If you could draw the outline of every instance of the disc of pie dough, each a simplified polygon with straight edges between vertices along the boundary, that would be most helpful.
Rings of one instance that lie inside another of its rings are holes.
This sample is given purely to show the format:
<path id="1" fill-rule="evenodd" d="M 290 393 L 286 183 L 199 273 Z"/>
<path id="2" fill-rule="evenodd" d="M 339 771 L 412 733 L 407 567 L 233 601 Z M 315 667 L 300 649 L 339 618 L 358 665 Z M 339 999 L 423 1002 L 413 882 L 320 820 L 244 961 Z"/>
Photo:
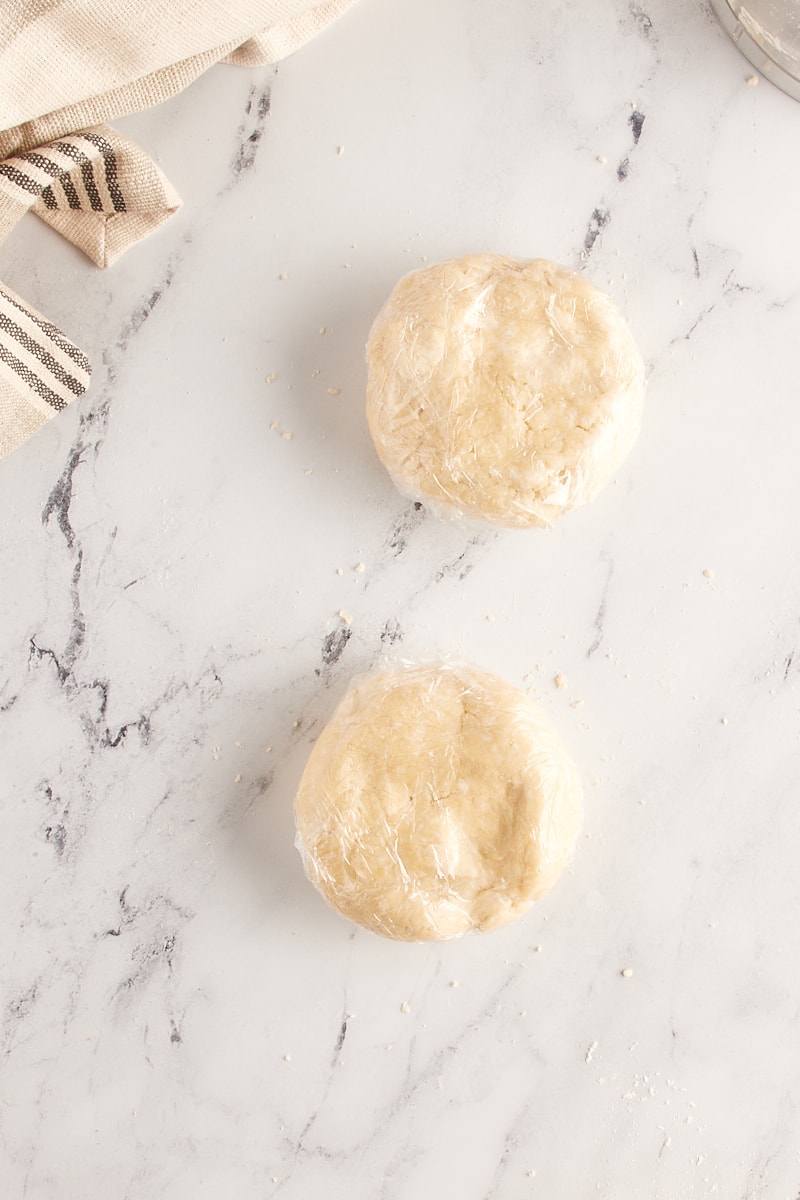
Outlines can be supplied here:
<path id="1" fill-rule="evenodd" d="M 471 930 L 490 930 L 516 919 L 555 884 L 571 855 L 582 817 L 580 778 L 545 714 L 529 697 L 500 678 L 473 669 L 422 665 L 370 677 L 354 683 L 316 743 L 301 780 L 296 801 L 297 841 L 308 877 L 335 909 L 359 925 L 390 938 L 413 941 L 451 939 Z"/>
<path id="2" fill-rule="evenodd" d="M 401 490 L 445 515 L 466 516 L 506 526 L 548 526 L 566 512 L 593 499 L 629 453 L 639 433 L 644 395 L 644 365 L 628 326 L 612 300 L 581 276 L 546 260 L 521 261 L 491 253 L 444 261 L 401 278 L 375 321 L 368 342 L 367 419 L 378 454 Z"/>

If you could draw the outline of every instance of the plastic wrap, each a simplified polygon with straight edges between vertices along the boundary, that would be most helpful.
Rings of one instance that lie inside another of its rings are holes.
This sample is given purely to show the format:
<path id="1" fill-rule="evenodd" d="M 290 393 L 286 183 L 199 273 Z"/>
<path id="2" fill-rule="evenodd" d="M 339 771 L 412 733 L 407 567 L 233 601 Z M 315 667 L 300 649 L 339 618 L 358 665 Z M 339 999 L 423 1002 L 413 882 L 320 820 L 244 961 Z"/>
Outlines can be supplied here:
<path id="1" fill-rule="evenodd" d="M 356 679 L 316 743 L 301 780 L 296 801 L 297 842 L 308 877 L 334 908 L 357 924 L 390 938 L 409 941 L 448 940 L 471 930 L 490 930 L 516 919 L 555 884 L 571 854 L 581 821 L 581 780 L 544 712 L 528 696 L 498 677 L 471 668 L 425 664 Z"/>
<path id="2" fill-rule="evenodd" d="M 368 343 L 367 418 L 377 452 L 400 490 L 445 515 L 473 517 L 506 526 L 549 526 L 564 513 L 593 499 L 631 450 L 640 429 L 644 392 L 644 365 L 627 324 L 610 299 L 582 277 L 545 260 L 520 261 L 491 253 L 447 261 L 410 273 L 399 282 L 373 324 Z"/>

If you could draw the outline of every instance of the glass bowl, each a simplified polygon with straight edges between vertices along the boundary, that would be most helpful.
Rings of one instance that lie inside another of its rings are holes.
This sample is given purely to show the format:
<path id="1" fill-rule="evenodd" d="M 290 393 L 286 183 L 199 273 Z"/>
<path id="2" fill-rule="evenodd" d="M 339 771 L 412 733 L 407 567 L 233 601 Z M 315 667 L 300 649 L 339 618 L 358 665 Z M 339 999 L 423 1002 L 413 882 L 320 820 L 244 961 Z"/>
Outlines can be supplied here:
<path id="1" fill-rule="evenodd" d="M 725 28 L 748 61 L 765 77 L 795 99 L 800 100 L 800 0 L 712 0 L 712 5 Z"/>

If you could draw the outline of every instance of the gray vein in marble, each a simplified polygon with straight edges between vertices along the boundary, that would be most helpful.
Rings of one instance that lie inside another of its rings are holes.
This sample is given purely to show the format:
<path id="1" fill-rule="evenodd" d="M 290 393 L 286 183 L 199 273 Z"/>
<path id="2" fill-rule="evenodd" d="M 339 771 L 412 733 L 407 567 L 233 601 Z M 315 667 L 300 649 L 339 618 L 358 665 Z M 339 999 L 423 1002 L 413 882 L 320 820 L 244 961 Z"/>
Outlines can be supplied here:
<path id="1" fill-rule="evenodd" d="M 514 1153 L 519 1150 L 522 1139 L 521 1135 L 530 1111 L 530 1102 L 525 1102 L 514 1119 L 504 1138 L 503 1147 L 494 1172 L 486 1193 L 486 1200 L 490 1200 L 497 1195 L 497 1190 L 509 1166 L 509 1161 Z"/>
<path id="2" fill-rule="evenodd" d="M 733 294 L 738 295 L 745 295 L 755 291 L 752 287 L 738 283 L 734 277 L 735 272 L 731 270 L 726 277 L 720 289 L 719 295 L 699 312 L 686 332 L 674 336 L 668 344 L 667 349 L 682 341 L 689 341 L 705 319 L 715 311 L 722 300 Z M 697 258 L 695 253 L 695 263 Z"/>
<path id="3" fill-rule="evenodd" d="M 403 631 L 396 617 L 390 617 L 385 622 L 380 635 L 380 641 L 382 645 L 386 647 L 394 645 L 403 639 Z"/>
<path id="4" fill-rule="evenodd" d="M 629 7 L 629 17 L 635 31 L 644 41 L 651 43 L 657 43 L 658 39 L 651 17 L 636 3 L 632 3 Z"/>
<path id="5" fill-rule="evenodd" d="M 323 640 L 321 653 L 322 661 L 322 667 L 316 669 L 316 674 L 324 677 L 322 682 L 328 682 L 330 675 L 330 669 L 338 663 L 345 650 L 353 632 L 350 626 L 346 624 L 342 624 L 327 634 Z"/>
<path id="6" fill-rule="evenodd" d="M 497 535 L 480 533 L 470 537 L 464 550 L 454 559 L 443 564 L 433 575 L 433 582 L 437 584 L 449 576 L 455 576 L 459 581 L 463 581 L 472 571 L 477 563 L 470 558 L 470 552 L 474 550 L 485 549 L 490 541 L 496 540 Z"/>
<path id="7" fill-rule="evenodd" d="M 586 259 L 591 255 L 598 238 L 611 219 L 609 210 L 598 207 L 594 209 L 588 224 L 583 243 L 581 258 Z"/>
<path id="8" fill-rule="evenodd" d="M 485 1031 L 487 1020 L 497 1015 L 498 1002 L 523 972 L 521 964 L 507 974 L 474 1018 L 466 1024 L 458 1035 L 445 1046 L 431 1054 L 421 1069 L 415 1072 L 413 1064 L 417 1040 L 413 1034 L 409 1039 L 405 1076 L 398 1090 L 396 1098 L 386 1103 L 384 1112 L 377 1115 L 373 1130 L 357 1148 L 360 1154 L 365 1154 L 371 1144 L 381 1136 L 389 1119 L 400 1109 L 413 1102 L 415 1094 L 430 1080 L 440 1074 L 444 1063 L 453 1060 L 466 1040 Z M 325 1091 L 319 1103 L 296 1140 L 287 1139 L 286 1145 L 291 1154 L 294 1167 L 299 1159 L 311 1157 L 329 1161 L 347 1160 L 348 1150 L 334 1150 L 321 1144 L 310 1147 L 305 1144 L 305 1138 L 319 1115 L 332 1087 L 334 1076 L 329 1071 Z M 431 987 L 442 970 L 440 961 L 428 986 Z M 409 1156 L 403 1156 L 402 1162 L 396 1164 L 409 1166 Z"/>
<path id="9" fill-rule="evenodd" d="M 608 569 L 598 609 L 594 620 L 593 627 L 594 634 L 592 642 L 587 651 L 586 658 L 591 658 L 601 645 L 604 634 L 604 624 L 606 615 L 607 599 L 615 565 L 613 559 L 609 559 Z"/>
<path id="10" fill-rule="evenodd" d="M 588 222 L 580 255 L 581 262 L 585 263 L 591 255 L 600 236 L 611 220 L 611 209 L 609 205 L 600 203 L 594 209 Z M 617 183 L 622 184 L 628 179 L 631 168 L 631 156 L 638 146 L 641 138 L 646 117 L 640 109 L 634 109 L 626 120 L 631 130 L 632 142 L 631 152 L 621 159 L 616 170 Z M 648 22 L 648 18 L 634 5 L 632 9 Z M 637 17 L 637 28 L 642 21 Z"/>
<path id="11" fill-rule="evenodd" d="M 394 558 L 399 558 L 407 548 L 410 537 L 421 525 L 425 520 L 428 514 L 421 502 L 415 502 L 402 511 L 394 523 L 386 542 L 387 547 Z"/>
<path id="12" fill-rule="evenodd" d="M 251 171 L 255 164 L 265 130 L 270 111 L 270 98 L 272 82 L 277 72 L 274 71 L 268 83 L 260 86 L 254 85 L 250 87 L 243 117 L 237 130 L 237 148 L 231 164 L 231 178 L 224 190 L 228 190 L 238 182 L 241 176 Z"/>
<path id="13" fill-rule="evenodd" d="M 638 145 L 640 140 L 646 118 L 644 113 L 635 108 L 631 113 L 628 119 L 628 123 L 631 127 L 634 145 Z"/>

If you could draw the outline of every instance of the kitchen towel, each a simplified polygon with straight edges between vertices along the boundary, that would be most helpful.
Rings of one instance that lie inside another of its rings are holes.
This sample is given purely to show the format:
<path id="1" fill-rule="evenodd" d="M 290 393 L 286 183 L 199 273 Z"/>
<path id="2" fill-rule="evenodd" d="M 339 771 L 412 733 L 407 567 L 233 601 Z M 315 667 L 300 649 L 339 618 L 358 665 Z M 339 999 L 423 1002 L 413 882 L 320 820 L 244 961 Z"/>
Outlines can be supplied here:
<path id="1" fill-rule="evenodd" d="M 104 122 L 157 104 L 181 90 L 219 60 L 246 66 L 276 62 L 301 47 L 355 2 L 349 0 L 137 0 L 19 0 L 0 6 L 0 243 L 29 209 L 82 249 L 98 266 L 105 267 L 175 212 L 181 201 L 166 178 L 140 147 L 117 133 Z M 0 457 L 14 449 L 88 387 L 91 367 L 85 354 L 46 318 L 0 282 Z"/>

